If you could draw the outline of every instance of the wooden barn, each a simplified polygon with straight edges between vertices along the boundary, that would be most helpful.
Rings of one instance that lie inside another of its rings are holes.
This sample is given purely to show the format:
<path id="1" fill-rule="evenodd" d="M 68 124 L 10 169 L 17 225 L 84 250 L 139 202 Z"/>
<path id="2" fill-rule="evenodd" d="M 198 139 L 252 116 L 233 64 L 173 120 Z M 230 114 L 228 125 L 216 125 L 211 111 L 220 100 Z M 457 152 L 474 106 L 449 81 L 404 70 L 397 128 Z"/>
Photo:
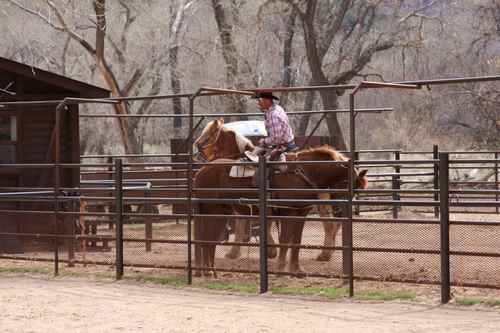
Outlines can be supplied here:
<path id="1" fill-rule="evenodd" d="M 0 192 L 14 192 L 16 187 L 40 189 L 54 186 L 53 170 L 45 168 L 17 168 L 8 164 L 54 163 L 55 125 L 55 104 L 46 104 L 2 105 L 2 102 L 61 100 L 66 97 L 93 98 L 106 98 L 111 94 L 108 90 L 40 69 L 0 57 Z M 7 210 L 42 210 L 53 209 L 49 204 L 0 201 L 0 233 L 53 233 L 54 218 L 53 214 L 16 214 L 1 212 Z M 80 158 L 78 105 L 68 105 L 69 110 L 62 113 L 60 139 L 60 163 L 79 163 Z M 0 252 L 21 252 L 33 243 L 18 237 L 0 235 Z M 73 187 L 79 185 L 79 168 L 68 169 L 61 169 L 61 187 Z"/>

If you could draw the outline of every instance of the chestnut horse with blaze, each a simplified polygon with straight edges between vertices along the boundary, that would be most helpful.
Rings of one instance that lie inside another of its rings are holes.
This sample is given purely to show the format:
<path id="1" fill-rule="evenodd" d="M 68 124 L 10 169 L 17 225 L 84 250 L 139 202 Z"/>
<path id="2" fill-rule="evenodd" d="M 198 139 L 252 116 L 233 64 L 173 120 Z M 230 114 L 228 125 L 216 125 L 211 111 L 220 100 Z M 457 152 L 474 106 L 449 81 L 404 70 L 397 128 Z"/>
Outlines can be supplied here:
<path id="1" fill-rule="evenodd" d="M 198 150 L 195 158 L 200 161 L 211 161 L 222 158 L 234 159 L 244 157 L 244 151 L 253 151 L 255 147 L 250 140 L 239 134 L 223 126 L 225 120 L 221 119 L 211 121 L 207 124 L 199 137 L 194 143 L 194 151 Z M 322 223 L 324 231 L 324 239 L 323 244 L 326 248 L 317 256 L 316 260 L 321 261 L 330 261 L 333 251 L 327 248 L 335 247 L 335 239 L 342 223 L 328 222 Z M 235 234 L 235 242 L 248 242 L 250 238 L 250 222 L 246 220 L 232 220 L 233 229 Z M 341 211 L 338 206 L 334 215 L 333 206 L 324 205 L 317 205 L 313 207 L 318 211 L 320 217 L 341 216 Z M 239 258 L 241 254 L 240 245 L 233 245 L 230 250 L 226 255 L 226 258 L 233 259 Z M 318 195 L 319 199 L 326 200 L 340 198 L 337 194 L 322 193 Z M 268 253 L 268 258 L 273 258 L 277 255 L 276 248 L 272 247 Z M 272 235 L 268 232 L 268 244 L 275 244 Z M 348 161 L 343 155 L 337 153 L 336 158 L 342 161 Z M 267 225 L 271 228 L 271 222 Z M 298 158 L 295 154 L 294 159 Z"/>
<path id="2" fill-rule="evenodd" d="M 220 163 L 230 163 L 236 161 L 229 159 L 216 159 L 211 164 L 203 166 L 196 174 L 194 184 L 195 196 L 199 198 L 219 198 L 224 199 L 257 198 L 257 193 L 245 191 L 245 188 L 252 188 L 252 178 L 233 178 L 229 176 L 231 165 Z M 270 187 L 278 189 L 345 188 L 348 177 L 348 169 L 345 164 L 334 164 L 308 165 L 300 166 L 300 172 L 295 172 L 294 168 L 289 166 L 289 173 L 275 174 L 271 176 Z M 195 239 L 203 241 L 220 241 L 224 239 L 225 219 L 220 217 L 197 217 L 195 221 Z M 328 146 L 324 146 L 296 152 L 296 159 L 304 161 L 346 161 L 345 157 Z M 258 213 L 257 206 L 250 210 L 247 205 L 229 204 L 219 204 L 199 203 L 199 214 L 243 214 Z M 297 245 L 301 244 L 304 221 L 281 221 L 281 231 L 279 240 L 281 245 L 292 244 Z M 214 270 L 215 244 L 196 244 L 195 249 L 195 266 L 206 270 Z M 299 204 L 292 207 L 282 206 L 275 208 L 273 215 L 284 216 L 305 216 L 312 210 L 312 205 Z M 275 193 L 272 198 L 281 199 L 299 199 L 306 200 L 317 199 L 318 195 L 314 193 L 304 193 L 296 192 Z M 292 246 L 289 267 L 291 273 L 300 273 L 299 258 L 299 248 Z M 366 188 L 368 183 L 365 174 L 365 169 L 359 173 L 356 169 L 353 175 L 356 188 Z M 215 193 L 197 192 L 195 188 L 228 188 L 241 189 L 241 191 L 227 192 L 219 191 Z M 279 253 L 279 269 L 283 270 L 286 265 L 287 246 L 281 246 Z M 216 156 L 218 152 L 213 144 L 212 150 Z M 223 130 L 216 133 L 219 137 Z M 201 271 L 197 271 L 198 276 Z"/>

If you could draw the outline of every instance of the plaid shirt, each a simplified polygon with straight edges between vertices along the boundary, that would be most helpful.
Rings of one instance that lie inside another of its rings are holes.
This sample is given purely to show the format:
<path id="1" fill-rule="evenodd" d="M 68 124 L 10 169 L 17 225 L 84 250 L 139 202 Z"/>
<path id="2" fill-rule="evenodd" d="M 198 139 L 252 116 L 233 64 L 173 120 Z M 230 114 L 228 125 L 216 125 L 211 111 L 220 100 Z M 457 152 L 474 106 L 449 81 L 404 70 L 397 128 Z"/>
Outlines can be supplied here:
<path id="1" fill-rule="evenodd" d="M 265 114 L 265 125 L 268 136 L 264 140 L 265 145 L 281 145 L 286 144 L 294 140 L 293 132 L 289 123 L 288 117 L 282 107 L 274 103 Z"/>

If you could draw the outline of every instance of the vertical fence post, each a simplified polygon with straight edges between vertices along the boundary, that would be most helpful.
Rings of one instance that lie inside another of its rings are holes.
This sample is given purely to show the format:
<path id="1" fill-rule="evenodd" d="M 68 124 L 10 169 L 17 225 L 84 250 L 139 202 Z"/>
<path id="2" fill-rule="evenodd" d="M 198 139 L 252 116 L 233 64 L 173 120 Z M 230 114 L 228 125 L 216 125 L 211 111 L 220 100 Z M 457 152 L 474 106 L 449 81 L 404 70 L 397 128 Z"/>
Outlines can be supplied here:
<path id="1" fill-rule="evenodd" d="M 499 180 L 498 165 L 499 153 L 497 152 L 495 152 L 495 179 L 495 187 L 497 192 L 499 189 Z M 499 200 L 499 193 L 495 194 L 495 199 L 498 203 Z M 496 212 L 498 215 L 500 207 L 497 203 L 496 210 Z"/>
<path id="2" fill-rule="evenodd" d="M 151 252 L 152 248 L 152 243 L 148 240 L 153 238 L 152 218 L 148 216 L 144 219 L 146 219 L 145 224 L 145 236 L 146 240 L 145 247 L 146 252 Z M 145 189 L 145 196 L 146 200 L 144 205 L 146 214 L 150 214 L 153 212 L 152 203 L 149 199 L 151 198 L 151 193 L 149 189 Z"/>
<path id="3" fill-rule="evenodd" d="M 360 214 L 360 205 L 358 204 L 356 204 L 354 208 L 354 215 L 359 216 Z M 357 150 L 354 154 L 355 158 L 354 159 L 355 161 L 359 160 L 359 153 Z M 357 199 L 359 199 L 360 195 L 361 194 L 356 194 L 355 197 Z"/>
<path id="4" fill-rule="evenodd" d="M 356 149 L 355 134 L 355 96 L 352 92 L 349 96 L 349 103 L 350 119 L 349 123 L 350 129 L 350 159 L 348 167 L 348 200 L 346 210 L 346 214 L 348 218 L 348 221 L 342 223 L 342 235 L 343 257 L 343 263 L 342 263 L 344 282 L 346 276 L 348 277 L 349 291 L 350 298 L 353 296 L 353 281 L 352 277 L 353 273 L 353 248 L 352 239 L 353 241 L 352 232 L 352 201 L 353 189 L 352 174 L 354 166 L 353 161 Z"/>
<path id="5" fill-rule="evenodd" d="M 61 182 L 61 173 L 60 169 L 61 155 L 61 128 L 62 106 L 59 104 L 55 111 L 55 126 L 54 130 L 55 138 L 54 161 L 54 205 L 55 219 L 54 232 L 55 236 L 54 243 L 54 274 L 57 276 L 59 273 L 59 219 L 60 218 L 59 211 L 60 207 L 59 198 L 59 194 Z"/>
<path id="6" fill-rule="evenodd" d="M 260 224 L 259 228 L 260 234 L 259 233 L 260 264 L 260 293 L 266 293 L 268 290 L 268 264 L 267 257 L 268 253 L 267 246 L 267 208 L 267 186 L 268 172 L 267 168 L 266 157 L 262 155 L 259 155 L 259 164 L 258 168 L 259 172 L 259 220 Z"/>
<path id="7" fill-rule="evenodd" d="M 74 237 L 69 239 L 67 243 L 68 247 L 68 267 L 74 267 L 75 253 L 75 246 L 76 226 L 76 221 L 74 221 L 75 217 L 73 214 L 72 216 L 68 217 L 70 227 L 70 234 Z M 66 205 L 69 207 L 70 212 L 76 212 L 78 206 L 76 202 L 77 201 L 71 200 L 69 204 Z M 75 193 L 71 193 L 70 196 L 72 199 Z"/>
<path id="8" fill-rule="evenodd" d="M 115 200 L 115 220 L 116 226 L 115 225 L 116 242 L 116 279 L 121 279 L 124 273 L 123 262 L 123 188 L 122 183 L 123 171 L 122 160 L 118 158 L 119 159 L 115 159 L 115 188 L 114 192 Z"/>
<path id="9" fill-rule="evenodd" d="M 189 156 L 187 162 L 187 204 L 186 206 L 187 220 L 187 282 L 190 286 L 192 283 L 192 231 L 193 209 L 198 207 L 193 207 L 193 180 L 194 176 L 193 167 L 193 123 L 194 105 L 196 94 L 189 98 L 189 135 L 187 139 L 188 151 Z M 195 244 L 195 248 L 200 245 Z M 196 220 L 195 222 L 195 230 L 196 228 Z M 195 255 L 196 257 L 196 250 Z M 195 233 L 196 236 L 196 230 Z"/>
<path id="10" fill-rule="evenodd" d="M 354 161 L 350 158 L 348 169 L 348 191 L 347 214 L 348 219 L 347 223 L 349 227 L 347 228 L 348 251 L 347 266 L 348 270 L 349 286 L 349 297 L 354 297 L 353 260 L 353 207 L 354 185 L 354 181 L 353 177 L 354 173 Z"/>
<path id="11" fill-rule="evenodd" d="M 107 176 L 107 179 L 112 180 L 113 175 L 112 174 L 113 168 L 112 164 L 114 163 L 114 158 L 112 157 L 107 157 L 105 163 L 108 164 L 107 169 L 108 173 L 109 171 L 109 176 Z M 111 216 L 105 218 L 108 219 L 108 228 L 109 230 L 113 230 L 114 226 L 114 224 L 112 220 L 114 218 Z M 109 208 L 111 210 L 113 209 L 112 205 L 110 205 Z"/>
<path id="12" fill-rule="evenodd" d="M 440 244 L 441 252 L 440 250 L 441 270 L 441 303 L 447 303 L 450 299 L 450 263 L 449 250 L 450 246 L 449 241 L 449 153 L 439 153 L 439 173 L 440 177 L 439 188 L 440 212 Z"/>
<path id="13" fill-rule="evenodd" d="M 60 166 L 58 162 L 56 162 L 54 168 L 55 181 L 54 190 L 54 231 L 53 229 L 54 235 L 54 274 L 56 277 L 59 273 L 59 214 L 59 199 L 60 177 Z"/>
<path id="14" fill-rule="evenodd" d="M 437 191 L 439 187 L 439 165 L 436 161 L 433 165 L 434 167 L 434 173 L 433 177 L 434 187 L 435 192 L 434 193 L 434 201 L 438 202 L 439 198 L 439 194 Z M 433 157 L 434 161 L 439 159 L 439 152 L 438 145 L 433 145 Z M 435 205 L 434 210 L 434 214 L 435 218 L 439 218 L 439 207 Z"/>
<path id="15" fill-rule="evenodd" d="M 394 166 L 394 173 L 398 174 L 397 175 L 393 175 L 392 178 L 392 188 L 394 192 L 392 192 L 392 197 L 393 201 L 400 201 L 400 193 L 395 191 L 400 190 L 401 179 L 399 173 L 400 175 L 400 168 L 399 164 L 398 164 Z M 398 213 L 400 209 L 400 203 L 396 204 L 393 204 L 393 218 L 396 219 L 398 218 Z M 400 151 L 395 151 L 394 154 L 394 160 L 398 163 L 399 163 L 400 157 Z"/>

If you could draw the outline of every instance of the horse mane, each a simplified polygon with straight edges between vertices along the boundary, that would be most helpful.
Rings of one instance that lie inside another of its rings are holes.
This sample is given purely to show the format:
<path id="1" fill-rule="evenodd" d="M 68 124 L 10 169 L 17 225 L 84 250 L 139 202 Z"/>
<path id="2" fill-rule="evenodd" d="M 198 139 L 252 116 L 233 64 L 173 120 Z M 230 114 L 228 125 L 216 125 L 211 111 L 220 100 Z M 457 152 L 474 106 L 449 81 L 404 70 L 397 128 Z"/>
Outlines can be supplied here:
<path id="1" fill-rule="evenodd" d="M 346 161 L 349 159 L 348 158 L 330 146 L 325 144 L 325 145 L 305 149 L 298 152 L 297 153 L 299 156 L 303 154 L 318 154 L 325 155 L 329 156 L 332 160 L 337 161 Z"/>
<path id="2" fill-rule="evenodd" d="M 240 152 L 243 153 L 246 149 L 247 147 L 251 150 L 253 151 L 255 147 L 251 141 L 249 139 L 237 132 L 227 128 L 223 128 L 223 132 L 233 133 L 237 145 Z"/>
<path id="3" fill-rule="evenodd" d="M 200 138 L 204 136 L 211 128 L 217 125 L 220 126 L 219 120 L 215 119 L 207 124 L 203 129 L 199 137 Z"/>

